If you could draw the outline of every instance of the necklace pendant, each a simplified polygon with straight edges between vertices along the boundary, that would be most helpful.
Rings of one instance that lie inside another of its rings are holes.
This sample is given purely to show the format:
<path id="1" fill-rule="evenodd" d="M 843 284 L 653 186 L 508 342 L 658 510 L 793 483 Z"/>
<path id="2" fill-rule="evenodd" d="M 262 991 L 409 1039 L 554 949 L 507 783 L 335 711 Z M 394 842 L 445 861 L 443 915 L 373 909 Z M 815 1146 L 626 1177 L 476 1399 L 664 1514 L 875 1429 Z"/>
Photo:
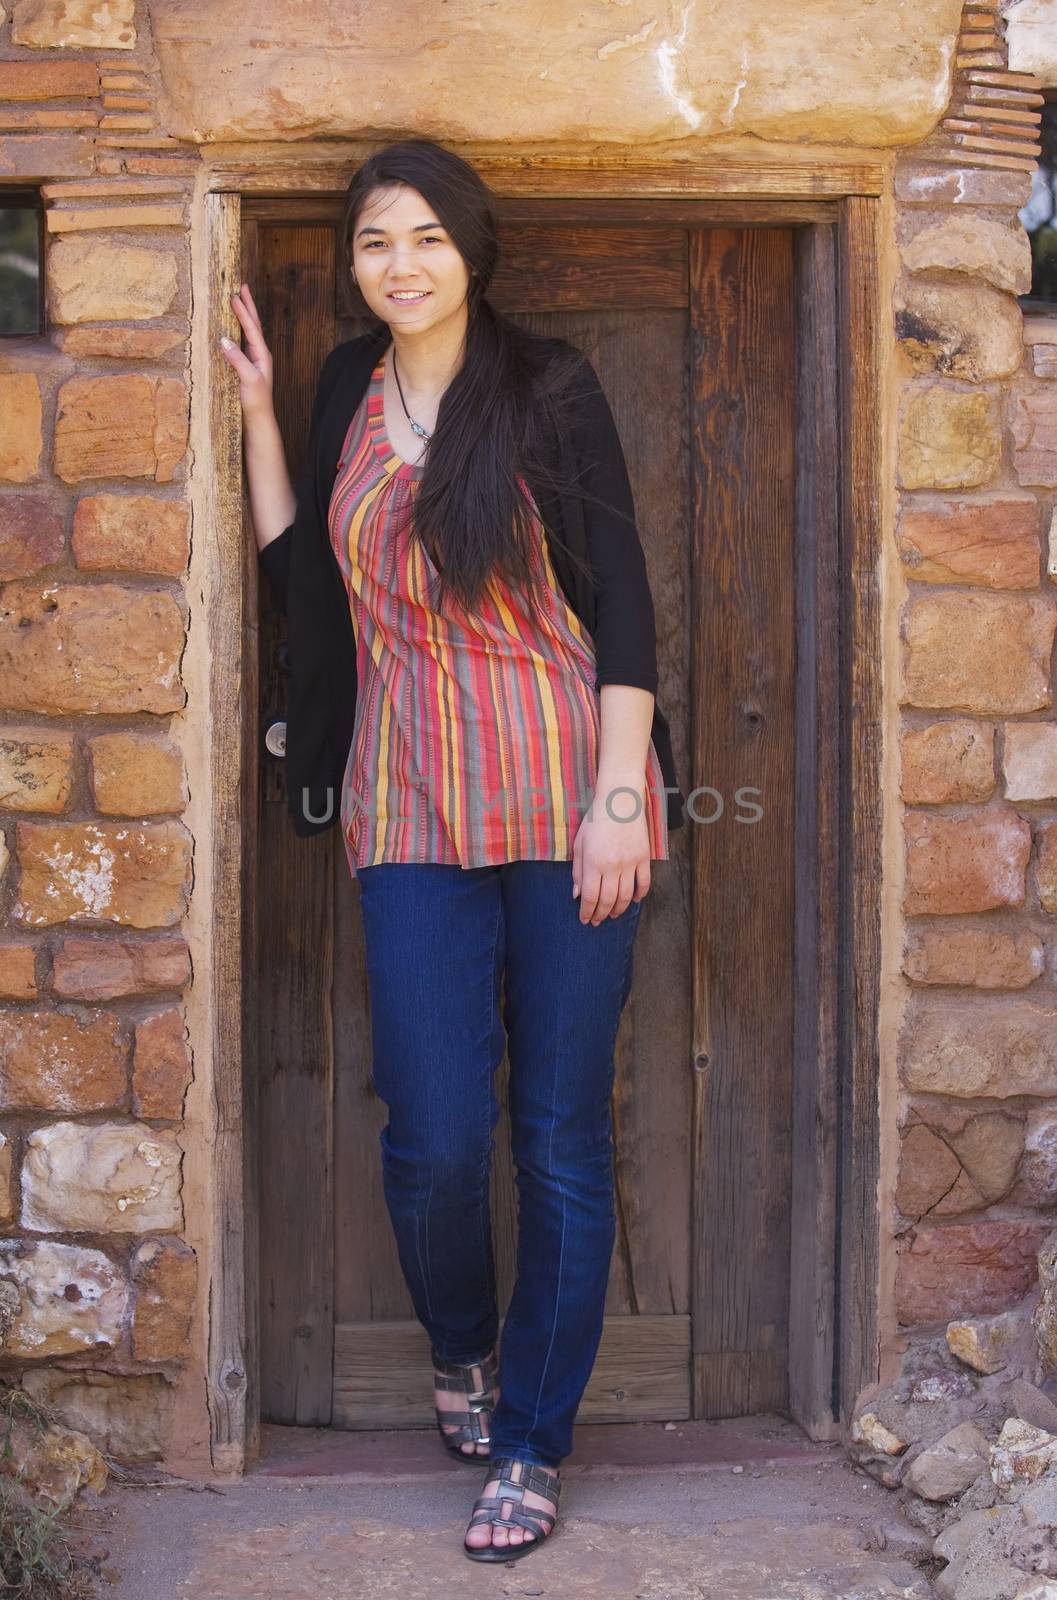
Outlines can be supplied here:
<path id="1" fill-rule="evenodd" d="M 428 441 L 431 437 L 430 433 L 420 424 L 412 419 L 409 419 L 413 431 L 420 437 Z"/>

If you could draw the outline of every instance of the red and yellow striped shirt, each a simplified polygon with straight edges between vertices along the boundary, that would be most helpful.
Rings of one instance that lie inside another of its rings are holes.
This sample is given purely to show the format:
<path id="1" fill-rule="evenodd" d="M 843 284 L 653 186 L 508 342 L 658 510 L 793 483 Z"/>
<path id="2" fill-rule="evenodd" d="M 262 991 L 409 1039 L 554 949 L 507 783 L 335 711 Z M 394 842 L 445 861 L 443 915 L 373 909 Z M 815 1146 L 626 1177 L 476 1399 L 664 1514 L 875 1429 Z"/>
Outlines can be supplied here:
<path id="1" fill-rule="evenodd" d="M 329 534 L 345 580 L 356 635 L 358 690 L 354 731 L 342 785 L 341 824 L 350 871 L 379 862 L 438 862 L 472 867 L 515 860 L 571 859 L 576 830 L 591 806 L 597 770 L 601 715 L 593 643 L 556 581 L 540 521 L 533 519 L 532 572 L 543 579 L 543 608 L 493 573 L 477 609 L 471 615 L 449 594 L 436 610 L 428 595 L 438 569 L 408 529 L 413 496 L 424 470 L 394 453 L 384 427 L 384 352 L 346 435 L 329 509 Z M 669 859 L 663 774 L 651 739 L 646 770 L 646 807 L 651 859 Z M 614 815 L 629 815 L 632 797 L 618 793 L 612 802 Z"/>

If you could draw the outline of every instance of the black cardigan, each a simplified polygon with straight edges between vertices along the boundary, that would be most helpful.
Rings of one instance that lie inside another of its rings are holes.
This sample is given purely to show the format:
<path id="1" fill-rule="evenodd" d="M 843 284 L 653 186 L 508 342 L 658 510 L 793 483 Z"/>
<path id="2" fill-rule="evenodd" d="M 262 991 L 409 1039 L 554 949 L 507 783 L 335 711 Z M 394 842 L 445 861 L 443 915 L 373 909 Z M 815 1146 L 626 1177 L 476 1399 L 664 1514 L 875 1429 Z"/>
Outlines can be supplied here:
<path id="1" fill-rule="evenodd" d="M 296 835 L 307 837 L 331 827 L 340 816 L 340 788 L 354 731 L 357 674 L 355 634 L 346 587 L 328 532 L 328 510 L 345 436 L 389 333 L 382 331 L 339 343 L 323 362 L 314 402 L 304 472 L 297 488 L 295 520 L 259 552 L 259 561 L 287 618 L 286 796 Z M 528 480 L 546 529 L 549 523 L 594 572 L 594 586 L 548 537 L 547 544 L 556 575 L 571 606 L 594 641 L 598 687 L 608 682 L 638 686 L 656 694 L 657 672 L 654 610 L 623 452 L 610 410 L 592 365 L 584 358 L 582 395 L 578 392 L 571 437 L 554 442 L 562 468 L 604 504 L 558 495 Z M 668 723 L 655 702 L 652 733 L 666 787 L 669 831 L 683 825 L 683 801 L 675 771 Z M 610 516 L 609 506 L 625 514 Z"/>

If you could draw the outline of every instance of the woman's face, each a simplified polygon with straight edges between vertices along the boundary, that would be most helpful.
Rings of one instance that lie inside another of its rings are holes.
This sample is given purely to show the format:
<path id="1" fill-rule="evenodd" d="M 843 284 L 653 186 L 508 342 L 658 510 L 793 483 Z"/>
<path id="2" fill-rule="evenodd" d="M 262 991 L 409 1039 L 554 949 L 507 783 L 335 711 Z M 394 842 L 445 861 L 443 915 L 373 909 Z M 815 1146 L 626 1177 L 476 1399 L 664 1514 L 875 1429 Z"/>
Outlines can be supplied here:
<path id="1" fill-rule="evenodd" d="M 429 203 L 419 193 L 403 184 L 372 190 L 352 229 L 352 272 L 369 308 L 397 331 L 416 333 L 432 328 L 464 309 L 470 277 L 466 263 Z"/>

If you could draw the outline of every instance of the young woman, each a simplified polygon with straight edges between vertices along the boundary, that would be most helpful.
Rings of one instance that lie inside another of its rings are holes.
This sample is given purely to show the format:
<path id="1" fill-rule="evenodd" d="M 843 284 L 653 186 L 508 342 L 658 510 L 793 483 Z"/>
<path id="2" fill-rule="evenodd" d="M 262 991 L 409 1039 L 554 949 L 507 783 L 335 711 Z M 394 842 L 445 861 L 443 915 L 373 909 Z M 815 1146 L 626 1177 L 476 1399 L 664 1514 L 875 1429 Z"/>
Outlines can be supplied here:
<path id="1" fill-rule="evenodd" d="M 351 180 L 344 217 L 348 266 L 375 321 L 368 333 L 339 345 L 325 361 L 317 387 L 304 480 L 293 490 L 272 403 L 272 362 L 248 285 L 231 297 L 247 348 L 221 341 L 240 386 L 250 503 L 260 559 L 287 617 L 289 672 L 285 779 L 295 832 L 307 836 L 339 821 L 350 870 L 360 887 L 371 1020 L 373 1083 L 390 1113 L 380 1143 L 385 1196 L 414 1310 L 431 1340 L 438 1428 L 451 1454 L 489 1465 L 463 1544 L 472 1560 L 511 1560 L 541 1543 L 557 1522 L 560 1462 L 571 1450 L 573 1421 L 598 1349 L 615 1227 L 610 1106 L 615 1038 L 631 984 L 633 945 L 654 859 L 668 859 L 668 830 L 683 823 L 666 722 L 657 705 L 654 612 L 623 453 L 593 366 L 567 342 L 525 332 L 486 299 L 499 252 L 496 199 L 469 164 L 430 140 L 404 140 L 368 158 Z M 507 1048 L 511 1133 L 519 1196 L 517 1279 L 497 1351 L 498 1321 L 489 1210 L 489 1172 L 498 1107 L 493 1080 Z"/>

